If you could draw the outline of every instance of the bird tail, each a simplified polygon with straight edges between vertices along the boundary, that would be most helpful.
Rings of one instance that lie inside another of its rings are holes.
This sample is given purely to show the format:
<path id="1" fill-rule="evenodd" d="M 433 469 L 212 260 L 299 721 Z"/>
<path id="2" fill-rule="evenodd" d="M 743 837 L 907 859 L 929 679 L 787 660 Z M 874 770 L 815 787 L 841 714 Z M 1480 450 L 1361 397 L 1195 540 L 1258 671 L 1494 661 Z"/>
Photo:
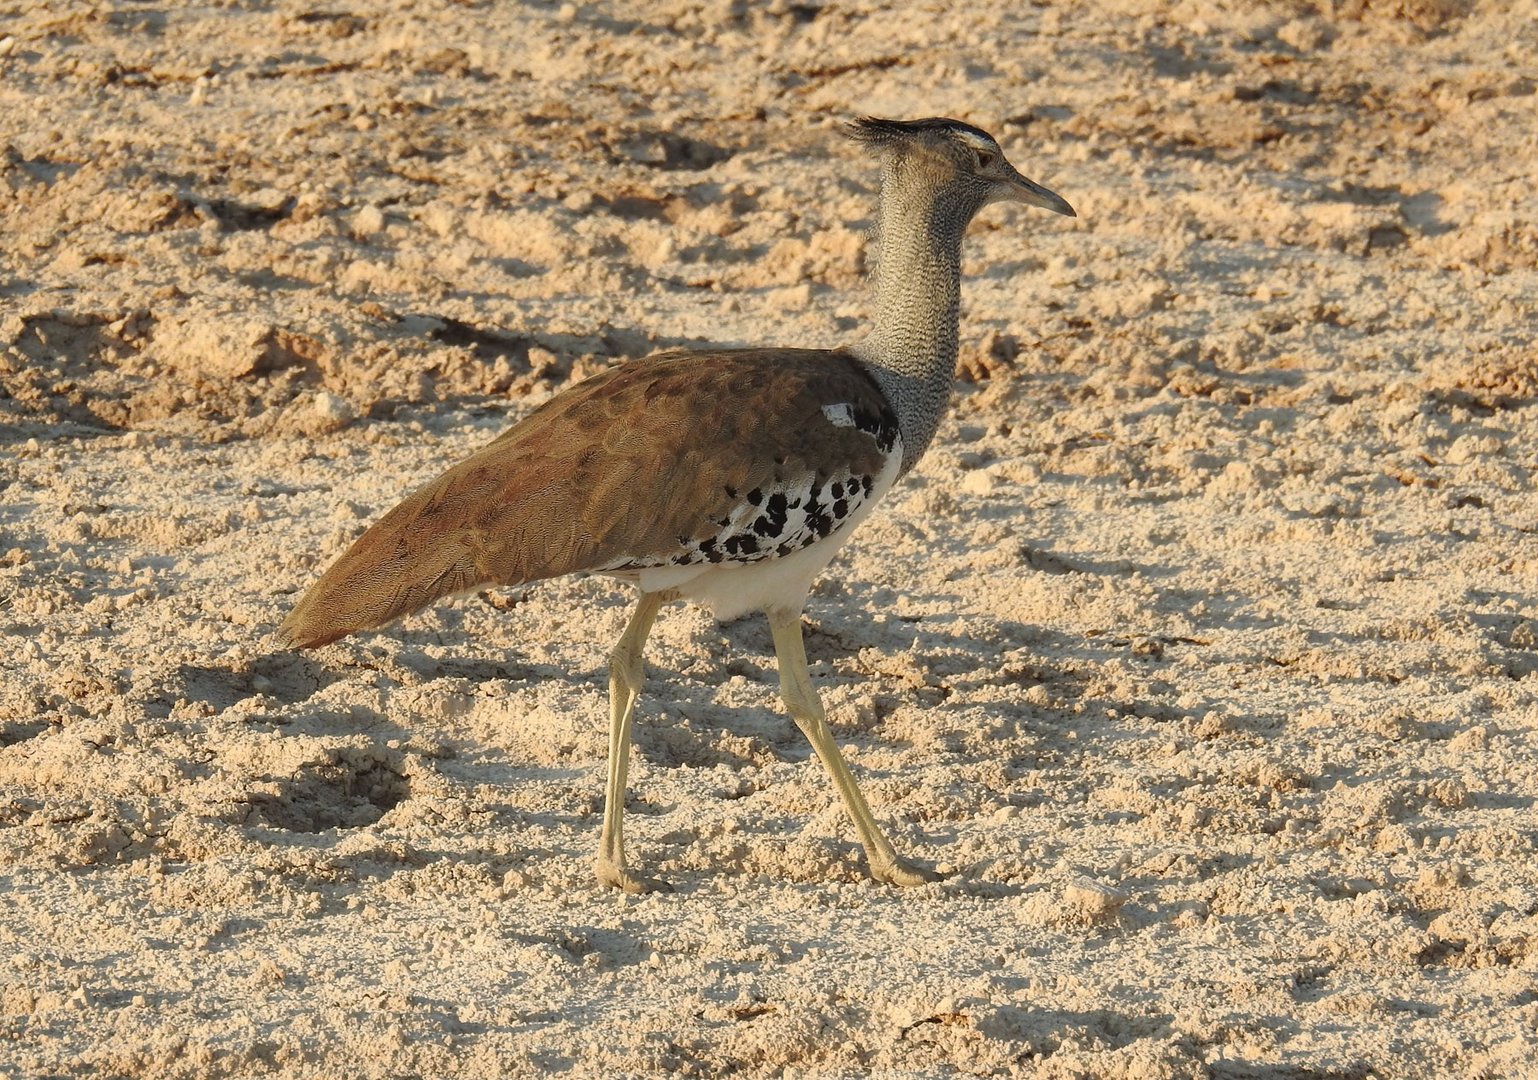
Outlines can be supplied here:
<path id="1" fill-rule="evenodd" d="M 433 483 L 416 492 L 374 524 L 308 589 L 277 630 L 278 639 L 287 647 L 312 648 L 327 644 L 355 631 L 375 628 L 421 609 L 442 597 L 471 590 L 492 580 L 481 569 L 473 543 L 455 514 L 442 514 L 440 483 Z"/>

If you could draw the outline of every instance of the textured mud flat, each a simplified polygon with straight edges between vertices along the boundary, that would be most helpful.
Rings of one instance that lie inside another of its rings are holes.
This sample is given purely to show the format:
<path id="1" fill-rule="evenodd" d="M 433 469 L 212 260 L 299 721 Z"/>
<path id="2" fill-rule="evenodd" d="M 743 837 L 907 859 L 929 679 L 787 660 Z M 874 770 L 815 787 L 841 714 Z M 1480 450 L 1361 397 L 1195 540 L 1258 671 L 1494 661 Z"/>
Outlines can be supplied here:
<path id="1" fill-rule="evenodd" d="M 0 3 L 0 1076 L 78 1076 L 959 1075 L 1078 1077 L 1521 1077 L 1538 1073 L 1538 372 L 1537 23 L 1523 3 L 973 4 L 965 14 L 853 4 L 661 5 Z M 970 237 L 958 404 L 935 449 L 836 562 L 808 608 L 812 671 L 867 792 L 900 847 L 949 871 L 946 882 L 903 894 L 870 883 L 827 782 L 777 703 L 767 628 L 668 609 L 654 634 L 632 773 L 632 855 L 678 888 L 671 896 L 615 898 L 590 880 L 601 806 L 606 658 L 629 598 L 601 580 L 572 580 L 468 598 L 314 654 L 275 653 L 267 637 L 301 587 L 382 509 L 576 377 L 681 342 L 830 346 L 859 337 L 872 170 L 835 132 L 851 113 L 956 115 L 996 132 L 1021 168 L 1074 202 L 1078 221 L 994 207 Z"/>

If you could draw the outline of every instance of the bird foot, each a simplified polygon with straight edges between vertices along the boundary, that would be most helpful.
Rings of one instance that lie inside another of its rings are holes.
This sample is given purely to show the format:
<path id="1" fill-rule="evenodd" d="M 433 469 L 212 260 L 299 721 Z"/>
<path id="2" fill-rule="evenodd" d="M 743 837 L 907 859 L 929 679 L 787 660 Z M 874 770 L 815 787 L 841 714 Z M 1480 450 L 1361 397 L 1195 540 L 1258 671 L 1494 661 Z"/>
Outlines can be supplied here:
<path id="1" fill-rule="evenodd" d="M 887 864 L 870 864 L 870 874 L 875 880 L 900 887 L 911 887 L 943 880 L 943 876 L 934 870 L 900 859 L 895 859 Z"/>
<path id="2" fill-rule="evenodd" d="M 664 880 L 635 873 L 612 861 L 599 860 L 596 866 L 596 875 L 599 883 L 631 894 L 643 894 L 657 892 L 673 892 L 673 887 Z"/>

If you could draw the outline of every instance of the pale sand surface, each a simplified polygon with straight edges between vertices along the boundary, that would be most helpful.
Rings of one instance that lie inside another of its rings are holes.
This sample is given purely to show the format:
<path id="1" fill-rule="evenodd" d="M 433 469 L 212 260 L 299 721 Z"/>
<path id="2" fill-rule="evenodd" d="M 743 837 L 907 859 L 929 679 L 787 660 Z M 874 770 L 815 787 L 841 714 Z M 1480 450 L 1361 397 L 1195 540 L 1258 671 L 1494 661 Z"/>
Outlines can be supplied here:
<path id="1" fill-rule="evenodd" d="M 1519 2 L 970 4 L 642 4 L 21 2 L 0 0 L 0 1069 L 5 1077 L 339 1077 L 593 1075 L 1494 1078 L 1538 1075 L 1538 361 L 1538 10 Z M 1076 204 L 1077 222 L 1008 206 L 986 210 L 968 242 L 963 382 L 936 447 L 836 561 L 808 605 L 810 660 L 841 740 L 898 847 L 951 873 L 943 883 L 903 893 L 872 883 L 827 780 L 778 704 L 767 627 L 669 608 L 654 635 L 632 769 L 631 855 L 678 886 L 675 895 L 617 898 L 592 882 L 605 754 L 605 659 L 630 599 L 603 579 L 569 580 L 463 599 L 310 655 L 274 651 L 269 635 L 299 590 L 379 512 L 574 378 L 671 343 L 834 345 L 858 338 L 874 171 L 835 131 L 853 113 L 960 116 L 997 133 L 1018 166 Z"/>

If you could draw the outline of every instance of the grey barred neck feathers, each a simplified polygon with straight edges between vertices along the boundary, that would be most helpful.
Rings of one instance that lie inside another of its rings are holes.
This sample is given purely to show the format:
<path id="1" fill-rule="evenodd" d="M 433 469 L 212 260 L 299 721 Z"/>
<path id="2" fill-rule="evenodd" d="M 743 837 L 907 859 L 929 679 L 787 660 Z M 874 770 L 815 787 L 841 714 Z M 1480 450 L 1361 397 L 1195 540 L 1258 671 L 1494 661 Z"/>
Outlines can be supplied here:
<path id="1" fill-rule="evenodd" d="M 925 451 L 937 429 L 947 403 L 958 352 L 960 302 L 961 244 L 966 228 L 980 206 L 943 198 L 948 193 L 929 182 L 928 176 L 904 169 L 905 158 L 892 158 L 883 168 L 880 209 L 874 234 L 871 279 L 875 311 L 870 334 L 856 349 L 897 414 L 903 441 L 902 475 L 907 473 Z"/>
<path id="2" fill-rule="evenodd" d="M 968 225 L 980 210 L 994 201 L 1016 200 L 1072 215 L 1069 204 L 1014 171 L 991 135 L 969 124 L 944 118 L 903 121 L 863 118 L 848 125 L 847 134 L 882 158 L 880 207 L 873 235 L 872 283 L 876 308 L 871 334 L 854 350 L 889 400 L 899 420 L 903 445 L 902 474 L 910 470 L 931 443 L 947 404 L 957 358 L 960 304 L 961 244 Z"/>

